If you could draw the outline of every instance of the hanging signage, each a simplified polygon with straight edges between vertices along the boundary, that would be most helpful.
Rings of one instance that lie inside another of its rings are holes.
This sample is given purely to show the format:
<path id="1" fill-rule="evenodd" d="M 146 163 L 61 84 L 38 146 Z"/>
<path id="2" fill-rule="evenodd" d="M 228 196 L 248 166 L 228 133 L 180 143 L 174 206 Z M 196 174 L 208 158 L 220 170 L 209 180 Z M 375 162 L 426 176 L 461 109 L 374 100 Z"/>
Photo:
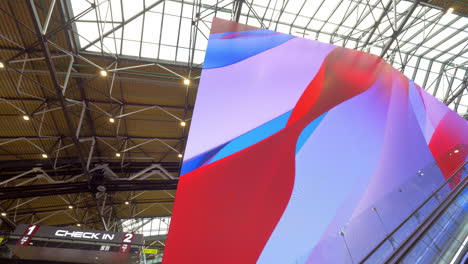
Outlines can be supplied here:
<path id="1" fill-rule="evenodd" d="M 124 245 L 143 244 L 143 235 L 140 234 L 103 231 L 86 230 L 80 229 L 48 226 L 34 225 L 30 225 L 20 224 L 13 233 L 13 235 L 21 236 L 17 243 L 20 245 L 28 245 L 32 237 L 51 238 L 73 240 L 79 240 L 97 242 L 115 243 Z"/>
<path id="2" fill-rule="evenodd" d="M 27 226 L 23 232 L 22 234 L 23 236 L 17 241 L 17 245 L 24 246 L 24 245 L 28 245 L 33 236 L 36 234 L 39 229 L 39 225 L 27 225 Z"/>

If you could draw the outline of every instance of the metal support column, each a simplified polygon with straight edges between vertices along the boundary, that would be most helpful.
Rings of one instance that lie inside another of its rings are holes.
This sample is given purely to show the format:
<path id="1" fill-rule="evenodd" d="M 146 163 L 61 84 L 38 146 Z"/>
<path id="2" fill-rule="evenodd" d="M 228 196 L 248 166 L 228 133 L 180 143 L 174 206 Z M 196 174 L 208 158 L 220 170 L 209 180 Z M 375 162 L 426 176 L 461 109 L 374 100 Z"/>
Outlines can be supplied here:
<path id="1" fill-rule="evenodd" d="M 235 0 L 233 3 L 234 7 L 233 8 L 233 16 L 232 20 L 238 22 L 239 22 L 240 17 L 242 8 L 244 1 L 245 0 Z"/>

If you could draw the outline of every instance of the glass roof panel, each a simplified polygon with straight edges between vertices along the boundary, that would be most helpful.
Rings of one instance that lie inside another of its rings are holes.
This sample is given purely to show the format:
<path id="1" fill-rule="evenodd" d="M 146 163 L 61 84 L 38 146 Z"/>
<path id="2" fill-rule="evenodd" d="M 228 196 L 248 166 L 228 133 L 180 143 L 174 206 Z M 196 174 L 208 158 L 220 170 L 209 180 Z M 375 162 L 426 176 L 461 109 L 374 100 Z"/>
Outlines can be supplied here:
<path id="1" fill-rule="evenodd" d="M 188 64 L 202 64 L 213 17 L 233 19 L 233 0 L 136 0 L 132 1 L 110 0 L 96 0 L 97 8 L 78 19 L 74 31 L 83 51 L 110 54 L 126 57 L 160 60 L 165 63 Z M 397 0 L 396 13 L 392 0 L 265 0 L 246 0 L 242 7 L 240 22 L 260 27 L 260 19 L 267 28 L 285 33 L 353 48 L 363 49 L 379 56 L 387 43 L 393 39 L 394 31 L 409 13 L 414 1 Z M 442 11 L 431 7 L 418 5 L 410 17 L 401 34 L 393 41 L 389 51 L 384 58 L 395 62 L 395 67 L 403 67 L 406 75 L 411 78 L 414 73 L 414 67 L 419 67 L 416 76 L 428 84 L 439 78 L 440 70 L 430 70 L 427 79 L 421 65 L 416 65 L 415 60 L 419 56 L 442 63 L 449 59 L 458 64 L 461 74 L 466 74 L 468 58 L 468 18 L 450 14 L 443 14 Z M 78 14 L 90 7 L 90 1 L 80 0 L 70 0 L 73 14 Z M 437 92 L 437 96 L 441 99 L 446 95 Z M 192 59 L 191 49 L 195 49 Z M 440 81 L 441 86 L 446 84 Z"/>

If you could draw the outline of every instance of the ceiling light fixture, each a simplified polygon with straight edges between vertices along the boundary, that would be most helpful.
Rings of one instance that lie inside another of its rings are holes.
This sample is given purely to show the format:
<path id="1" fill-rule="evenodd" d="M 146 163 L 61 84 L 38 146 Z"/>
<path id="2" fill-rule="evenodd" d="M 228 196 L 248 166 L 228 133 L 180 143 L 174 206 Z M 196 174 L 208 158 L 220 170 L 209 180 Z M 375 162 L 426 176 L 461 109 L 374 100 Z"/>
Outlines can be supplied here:
<path id="1" fill-rule="evenodd" d="M 26 115 L 24 115 L 23 118 L 25 121 L 29 121 L 30 119 L 30 117 Z"/>
<path id="2" fill-rule="evenodd" d="M 42 156 L 42 158 L 48 158 L 48 155 L 44 153 L 40 156 Z"/>
<path id="3" fill-rule="evenodd" d="M 0 62 L 0 68 L 3 68 L 1 69 L 5 68 L 5 64 L 2 62 Z"/>
<path id="4" fill-rule="evenodd" d="M 76 224 L 78 225 L 76 226 L 81 227 L 81 224 L 79 223 Z"/>
<path id="5" fill-rule="evenodd" d="M 109 117 L 109 122 L 112 123 L 116 122 L 115 121 L 115 119 L 111 117 L 110 119 Z"/>
<path id="6" fill-rule="evenodd" d="M 181 121 L 180 124 L 180 126 L 185 127 L 186 126 L 186 122 L 185 121 Z"/>
<path id="7" fill-rule="evenodd" d="M 117 157 L 121 157 L 121 154 L 120 153 L 116 153 L 115 156 Z"/>
<path id="8" fill-rule="evenodd" d="M 183 83 L 186 85 L 190 85 L 190 82 L 192 82 L 188 79 L 184 79 Z"/>
<path id="9" fill-rule="evenodd" d="M 459 150 L 457 149 L 453 151 L 455 152 L 453 153 L 459 153 Z"/>
<path id="10" fill-rule="evenodd" d="M 182 158 L 183 156 L 180 152 L 178 155 L 179 158 Z"/>
<path id="11" fill-rule="evenodd" d="M 450 7 L 447 11 L 446 13 L 448 14 L 452 14 L 454 10 L 454 8 Z"/>
<path id="12" fill-rule="evenodd" d="M 107 77 L 108 76 L 108 72 L 106 70 L 102 69 L 100 72 L 100 75 L 103 77 Z"/>
<path id="13" fill-rule="evenodd" d="M 7 215 L 4 211 L 3 213 L 2 211 L 1 216 L 6 216 Z"/>
<path id="14" fill-rule="evenodd" d="M 125 205 L 129 205 L 129 202 L 127 201 L 125 201 Z"/>
<path id="15" fill-rule="evenodd" d="M 69 209 L 73 209 L 73 206 L 71 205 L 68 206 Z"/>

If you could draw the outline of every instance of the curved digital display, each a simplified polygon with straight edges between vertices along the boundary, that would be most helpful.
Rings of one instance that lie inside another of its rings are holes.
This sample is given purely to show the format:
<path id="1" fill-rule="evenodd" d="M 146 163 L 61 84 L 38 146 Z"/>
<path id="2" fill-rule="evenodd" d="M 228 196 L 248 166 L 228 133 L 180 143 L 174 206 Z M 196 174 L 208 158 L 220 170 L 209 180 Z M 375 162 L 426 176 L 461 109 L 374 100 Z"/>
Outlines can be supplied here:
<path id="1" fill-rule="evenodd" d="M 375 55 L 262 29 L 256 29 L 228 21 L 215 19 L 210 37 L 186 150 L 164 257 L 164 264 L 197 263 L 267 263 L 332 263 L 358 263 L 433 190 L 451 176 L 467 158 L 468 130 L 467 122 L 402 74 Z M 444 159 L 447 152 L 454 150 L 454 155 Z M 420 171 L 426 167 L 423 178 Z"/>

